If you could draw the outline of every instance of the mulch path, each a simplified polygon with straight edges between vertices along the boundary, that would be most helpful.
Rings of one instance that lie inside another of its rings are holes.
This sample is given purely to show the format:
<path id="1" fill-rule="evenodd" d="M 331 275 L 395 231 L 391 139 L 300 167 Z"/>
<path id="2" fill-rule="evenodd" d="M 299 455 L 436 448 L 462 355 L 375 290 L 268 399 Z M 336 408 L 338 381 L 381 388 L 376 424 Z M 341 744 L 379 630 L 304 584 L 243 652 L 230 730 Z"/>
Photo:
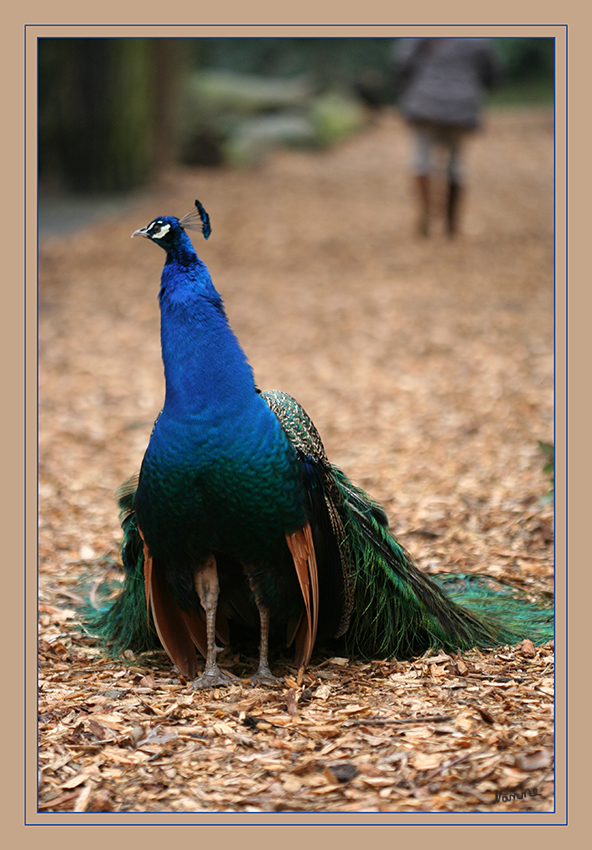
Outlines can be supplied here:
<path id="1" fill-rule="evenodd" d="M 426 571 L 482 572 L 534 593 L 553 593 L 553 508 L 541 500 L 549 486 L 538 441 L 553 442 L 553 114 L 541 108 L 491 112 L 485 131 L 470 142 L 467 170 L 470 177 L 461 237 L 451 242 L 437 231 L 429 241 L 416 238 L 409 183 L 407 130 L 396 114 L 383 113 L 355 138 L 327 152 L 278 151 L 253 171 L 174 169 L 114 217 L 69 235 L 42 240 L 40 251 L 40 504 L 39 809 L 44 812 L 304 812 L 549 811 L 553 809 L 553 645 L 504 647 L 494 651 L 371 662 L 316 655 L 300 684 L 288 658 L 275 658 L 274 670 L 287 678 L 278 688 L 251 688 L 246 679 L 256 660 L 229 651 L 221 660 L 238 679 L 231 689 L 192 692 L 163 655 L 109 659 L 80 627 L 77 605 L 105 574 L 115 575 L 120 535 L 113 492 L 138 467 L 163 396 L 156 295 L 163 256 L 155 247 L 128 237 L 158 214 L 184 214 L 198 196 L 212 216 L 212 238 L 195 243 L 209 269 L 262 388 L 281 388 L 297 398 L 316 422 L 331 460 L 384 504 L 396 535 Z"/>

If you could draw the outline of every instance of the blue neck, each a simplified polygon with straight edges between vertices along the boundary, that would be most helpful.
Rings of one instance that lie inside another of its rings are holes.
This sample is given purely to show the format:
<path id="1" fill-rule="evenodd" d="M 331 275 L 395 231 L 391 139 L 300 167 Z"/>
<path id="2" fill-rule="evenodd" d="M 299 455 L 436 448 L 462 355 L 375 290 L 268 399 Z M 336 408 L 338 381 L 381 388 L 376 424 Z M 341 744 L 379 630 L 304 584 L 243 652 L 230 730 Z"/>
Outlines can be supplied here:
<path id="1" fill-rule="evenodd" d="M 162 273 L 159 297 L 161 312 L 161 341 L 165 375 L 166 393 L 163 413 L 175 419 L 184 420 L 198 416 L 203 420 L 213 416 L 223 408 L 244 406 L 247 400 L 255 395 L 255 385 L 252 371 L 241 348 L 228 323 L 221 298 L 214 288 L 207 268 L 197 256 L 188 238 L 183 234 L 187 243 L 179 245 L 180 251 L 169 253 Z"/>

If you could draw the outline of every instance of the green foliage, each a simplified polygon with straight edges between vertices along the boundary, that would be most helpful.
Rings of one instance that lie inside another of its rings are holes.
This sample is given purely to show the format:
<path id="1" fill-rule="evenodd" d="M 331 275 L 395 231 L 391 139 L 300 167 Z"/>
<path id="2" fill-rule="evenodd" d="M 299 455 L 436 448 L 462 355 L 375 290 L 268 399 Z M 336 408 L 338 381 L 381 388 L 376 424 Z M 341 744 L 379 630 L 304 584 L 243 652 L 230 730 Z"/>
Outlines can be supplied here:
<path id="1" fill-rule="evenodd" d="M 506 83 L 487 93 L 485 104 L 489 107 L 504 107 L 541 106 L 552 106 L 554 101 L 554 86 L 548 80 L 534 79 L 510 83 Z"/>
<path id="2" fill-rule="evenodd" d="M 554 55 L 555 43 L 553 38 L 495 38 L 494 44 L 503 61 L 506 79 L 511 82 L 516 83 L 535 79 L 544 80 L 552 84 L 554 73 Z"/>
<path id="3" fill-rule="evenodd" d="M 316 138 L 321 146 L 328 146 L 346 138 L 356 131 L 360 129 L 364 122 L 364 116 L 359 102 L 352 97 L 336 93 L 328 93 L 315 99 L 312 104 L 312 121 L 316 131 Z"/>
<path id="4" fill-rule="evenodd" d="M 322 89 L 349 87 L 370 78 L 382 102 L 394 102 L 391 61 L 395 38 L 258 38 L 198 39 L 191 43 L 193 67 L 227 69 L 242 73 L 281 78 L 307 74 Z M 493 38 L 493 45 L 503 65 L 503 83 L 495 96 L 494 103 L 552 103 L 554 87 L 554 38 Z"/>
<path id="5" fill-rule="evenodd" d="M 208 164 L 204 152 L 209 156 L 208 147 L 203 143 L 207 138 L 218 147 L 220 160 L 234 166 L 250 166 L 260 161 L 272 147 L 305 147 L 316 149 L 338 143 L 359 130 L 365 122 L 366 114 L 358 97 L 347 90 L 319 92 L 309 75 L 285 78 L 248 74 L 226 69 L 205 69 L 189 74 L 184 101 L 183 160 L 195 164 Z"/>
<path id="6" fill-rule="evenodd" d="M 362 69 L 370 68 L 387 71 L 393 40 L 389 38 L 296 38 L 232 38 L 196 39 L 192 45 L 194 67 L 224 68 L 247 74 L 277 77 L 291 77 L 307 74 L 322 88 L 340 87 L 357 76 Z"/>
<path id="7" fill-rule="evenodd" d="M 543 468 L 543 472 L 550 477 L 551 485 L 550 491 L 543 497 L 542 502 L 545 503 L 550 502 L 554 500 L 554 473 L 555 469 L 554 454 L 554 445 L 540 441 L 539 442 L 539 447 L 542 452 L 547 458 L 547 459 Z"/>

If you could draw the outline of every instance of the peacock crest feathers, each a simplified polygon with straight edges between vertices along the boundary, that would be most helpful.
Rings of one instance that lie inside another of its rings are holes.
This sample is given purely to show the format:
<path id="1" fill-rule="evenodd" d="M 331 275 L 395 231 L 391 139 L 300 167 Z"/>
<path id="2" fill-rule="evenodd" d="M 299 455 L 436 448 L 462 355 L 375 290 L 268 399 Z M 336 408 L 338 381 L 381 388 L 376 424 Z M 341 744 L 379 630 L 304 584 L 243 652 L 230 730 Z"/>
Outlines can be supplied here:
<path id="1" fill-rule="evenodd" d="M 182 228 L 201 232 L 207 241 L 211 233 L 211 224 L 209 215 L 200 201 L 196 199 L 195 204 L 196 209 L 191 211 L 179 219 L 179 223 Z"/>

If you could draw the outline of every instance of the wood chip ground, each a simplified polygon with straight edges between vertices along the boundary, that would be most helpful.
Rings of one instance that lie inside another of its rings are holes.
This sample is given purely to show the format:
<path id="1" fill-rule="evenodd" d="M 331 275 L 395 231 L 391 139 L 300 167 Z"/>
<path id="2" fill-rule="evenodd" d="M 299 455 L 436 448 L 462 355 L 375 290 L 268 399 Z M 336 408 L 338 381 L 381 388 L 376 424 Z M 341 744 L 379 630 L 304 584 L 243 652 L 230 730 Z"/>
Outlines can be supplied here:
<path id="1" fill-rule="evenodd" d="M 399 117 L 385 111 L 364 133 L 328 152 L 276 151 L 255 171 L 174 169 L 155 188 L 123 206 L 121 216 L 41 243 L 39 304 L 40 388 L 39 810 L 43 812 L 528 812 L 553 810 L 553 645 L 504 647 L 492 652 L 370 662 L 317 655 L 300 684 L 288 657 L 272 661 L 286 683 L 276 688 L 252 688 L 246 680 L 256 661 L 229 651 L 221 660 L 237 678 L 231 689 L 192 692 L 163 655 L 108 659 L 79 625 L 78 604 L 107 572 L 115 575 L 120 537 L 113 492 L 138 467 L 163 395 L 156 298 L 163 254 L 129 235 L 159 214 L 185 214 L 198 196 L 212 215 L 212 238 L 195 243 L 225 301 L 230 320 L 263 388 L 281 388 L 298 398 L 318 426 L 331 459 L 385 505 L 394 532 L 426 571 L 483 572 L 534 593 L 553 593 L 553 505 L 540 503 L 549 486 L 538 441 L 553 441 L 553 114 L 545 109 L 493 111 L 483 132 L 470 142 L 462 237 L 451 242 L 438 232 L 428 241 L 416 238 L 408 172 L 408 134 Z"/>

